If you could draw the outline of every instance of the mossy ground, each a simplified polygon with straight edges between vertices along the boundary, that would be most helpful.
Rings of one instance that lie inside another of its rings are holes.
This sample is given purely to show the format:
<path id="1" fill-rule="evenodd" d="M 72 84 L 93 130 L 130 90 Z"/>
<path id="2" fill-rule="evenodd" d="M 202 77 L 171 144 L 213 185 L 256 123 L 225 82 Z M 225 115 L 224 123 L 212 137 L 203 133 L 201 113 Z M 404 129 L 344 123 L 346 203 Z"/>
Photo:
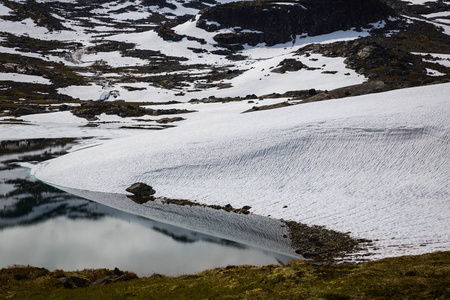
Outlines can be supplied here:
<path id="1" fill-rule="evenodd" d="M 169 277 L 157 275 L 139 279 L 130 274 L 131 280 L 100 286 L 79 287 L 66 288 L 59 278 L 63 277 L 70 278 L 74 276 L 92 282 L 114 272 L 106 270 L 88 270 L 73 272 L 53 271 L 29 267 L 13 267 L 0 270 L 0 298 L 5 299 L 136 299 L 277 299 L 448 299 L 450 295 L 450 251 L 430 254 L 390 258 L 356 265 L 352 264 L 317 266 L 309 262 L 296 261 L 284 266 L 270 265 L 259 267 L 244 266 L 220 268 L 206 271 L 195 275 L 187 275 L 176 277 Z"/>

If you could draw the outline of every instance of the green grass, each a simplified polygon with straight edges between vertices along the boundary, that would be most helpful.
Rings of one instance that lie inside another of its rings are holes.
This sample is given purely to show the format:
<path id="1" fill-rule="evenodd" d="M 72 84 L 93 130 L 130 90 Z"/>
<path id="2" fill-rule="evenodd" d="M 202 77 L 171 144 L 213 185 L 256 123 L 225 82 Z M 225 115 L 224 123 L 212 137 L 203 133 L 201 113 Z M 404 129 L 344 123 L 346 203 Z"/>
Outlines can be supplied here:
<path id="1" fill-rule="evenodd" d="M 269 265 L 261 267 L 242 266 L 213 269 L 194 275 L 171 277 L 156 275 L 146 278 L 136 278 L 128 281 L 100 286 L 66 288 L 58 278 L 64 276 L 68 277 L 77 276 L 92 282 L 114 272 L 106 270 L 86 270 L 75 273 L 59 271 L 54 272 L 30 267 L 13 267 L 0 270 L 0 299 L 176 299 L 381 299 L 450 299 L 450 251 L 438 253 L 385 259 L 357 265 L 350 264 L 319 266 L 303 261 L 295 261 L 285 266 Z"/>

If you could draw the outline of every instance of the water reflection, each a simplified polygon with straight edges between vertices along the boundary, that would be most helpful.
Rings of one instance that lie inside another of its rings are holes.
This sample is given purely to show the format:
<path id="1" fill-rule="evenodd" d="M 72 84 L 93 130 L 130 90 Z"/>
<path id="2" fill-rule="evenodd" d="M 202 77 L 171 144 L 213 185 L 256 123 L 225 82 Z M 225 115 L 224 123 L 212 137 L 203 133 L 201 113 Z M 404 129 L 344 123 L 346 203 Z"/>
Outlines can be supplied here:
<path id="1" fill-rule="evenodd" d="M 139 222 L 131 217 L 127 220 L 108 216 L 97 220 L 81 219 L 73 220 L 63 217 L 49 219 L 33 226 L 21 226 L 11 227 L 0 231 L 0 253 L 0 263 L 2 267 L 14 264 L 27 264 L 49 268 L 71 270 L 89 268 L 112 268 L 117 267 L 123 270 L 130 270 L 142 275 L 156 273 L 171 275 L 199 272 L 205 269 L 220 266 L 246 264 L 258 265 L 272 263 L 278 263 L 276 257 L 257 249 L 225 243 L 215 243 L 212 238 L 190 233 L 184 233 L 176 228 L 165 228 L 161 230 L 150 230 L 156 226 L 150 222 Z M 170 232 L 171 237 L 165 233 Z"/>
<path id="2" fill-rule="evenodd" d="M 63 146 L 59 145 L 38 149 L 34 148 L 22 153 L 11 151 L 0 156 L 0 268 L 15 264 L 31 265 L 53 269 L 71 270 L 89 268 L 118 268 L 135 272 L 141 275 L 149 275 L 153 273 L 172 275 L 198 272 L 206 269 L 220 266 L 245 264 L 258 265 L 286 262 L 292 260 L 292 256 L 266 250 L 191 230 L 146 218 L 66 193 L 37 181 L 30 179 L 26 170 L 18 167 L 14 162 L 28 160 L 31 154 L 34 160 L 40 160 L 43 153 L 48 156 L 60 151 Z"/>
<path id="3" fill-rule="evenodd" d="M 76 219 L 80 218 L 89 219 L 98 219 L 105 214 L 92 208 L 93 204 L 83 199 L 78 198 L 36 181 L 21 178 L 7 180 L 3 182 L 4 186 L 11 186 L 9 191 L 5 193 L 0 205 L 0 229 L 13 226 L 30 225 L 39 223 L 60 216 L 64 216 L 70 219 Z"/>

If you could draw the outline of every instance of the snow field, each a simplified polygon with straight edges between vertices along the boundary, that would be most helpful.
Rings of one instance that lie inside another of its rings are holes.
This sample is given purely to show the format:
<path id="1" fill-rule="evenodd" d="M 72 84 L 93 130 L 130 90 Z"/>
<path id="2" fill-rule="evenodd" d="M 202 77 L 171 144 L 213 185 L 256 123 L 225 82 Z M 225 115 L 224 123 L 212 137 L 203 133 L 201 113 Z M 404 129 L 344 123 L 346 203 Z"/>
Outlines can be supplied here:
<path id="1" fill-rule="evenodd" d="M 300 105 L 279 109 L 238 115 L 232 104 L 223 105 L 217 104 L 200 111 L 177 127 L 163 132 L 152 132 L 129 138 L 113 140 L 100 146 L 75 152 L 40 165 L 33 170 L 36 177 L 49 183 L 65 187 L 103 192 L 124 193 L 126 188 L 134 182 L 142 181 L 153 186 L 159 196 L 195 200 L 203 203 L 224 205 L 229 203 L 234 207 L 251 206 L 253 213 L 318 225 L 345 232 L 350 231 L 354 236 L 376 240 L 376 257 L 421 253 L 449 249 L 450 175 L 450 123 L 448 119 L 450 83 Z"/>

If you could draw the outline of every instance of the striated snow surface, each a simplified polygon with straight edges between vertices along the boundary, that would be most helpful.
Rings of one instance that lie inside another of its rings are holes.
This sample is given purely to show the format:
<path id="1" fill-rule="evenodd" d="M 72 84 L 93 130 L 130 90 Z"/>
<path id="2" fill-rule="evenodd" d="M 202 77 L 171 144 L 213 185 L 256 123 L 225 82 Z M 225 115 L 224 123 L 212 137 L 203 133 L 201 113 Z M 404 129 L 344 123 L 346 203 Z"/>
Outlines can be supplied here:
<path id="1" fill-rule="evenodd" d="M 77 151 L 37 166 L 32 171 L 37 178 L 52 184 L 72 188 L 114 193 L 125 193 L 125 189 L 134 182 L 142 181 L 154 187 L 158 196 L 196 200 L 203 203 L 224 205 L 229 203 L 235 207 L 250 205 L 252 213 L 299 221 L 308 224 L 325 225 L 329 228 L 350 233 L 355 236 L 375 240 L 374 258 L 450 249 L 450 118 L 450 83 L 335 100 L 298 105 L 280 109 L 241 114 L 231 104 L 212 104 L 175 128 L 107 142 L 100 146 Z"/>

